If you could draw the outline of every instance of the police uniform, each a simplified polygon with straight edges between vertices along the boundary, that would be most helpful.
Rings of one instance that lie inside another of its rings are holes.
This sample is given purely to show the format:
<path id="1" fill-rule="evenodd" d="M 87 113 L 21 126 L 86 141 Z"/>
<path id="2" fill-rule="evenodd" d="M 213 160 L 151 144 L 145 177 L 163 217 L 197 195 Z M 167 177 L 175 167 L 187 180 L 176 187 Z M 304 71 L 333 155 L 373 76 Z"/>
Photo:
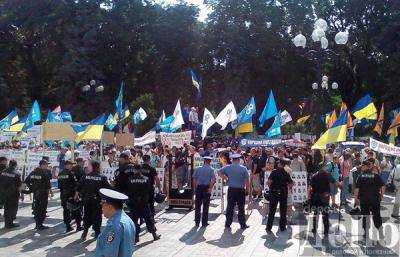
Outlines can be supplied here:
<path id="1" fill-rule="evenodd" d="M 310 198 L 311 208 L 314 212 L 313 221 L 313 225 L 312 232 L 315 233 L 317 232 L 318 218 L 317 220 L 318 216 L 321 212 L 324 226 L 324 233 L 326 236 L 329 232 L 329 205 L 331 184 L 337 183 L 336 182 L 332 175 L 327 171 L 329 166 L 324 166 L 321 171 L 314 174 L 311 178 L 310 184 L 311 190 L 311 194 Z"/>
<path id="2" fill-rule="evenodd" d="M 134 244 L 135 228 L 134 224 L 127 214 L 121 209 L 118 209 L 114 215 L 108 219 L 107 223 L 104 229 L 100 234 L 97 240 L 95 255 L 97 257 L 132 257 L 134 248 Z M 120 193 L 113 190 L 107 189 L 100 189 L 100 194 L 104 202 L 118 202 L 122 203 L 129 198 L 125 195 Z"/>
<path id="3" fill-rule="evenodd" d="M 70 202 L 74 202 L 75 193 L 78 191 L 78 186 L 76 178 L 72 171 L 73 170 L 67 170 L 65 169 L 59 173 L 58 178 L 58 187 L 60 190 L 60 194 L 61 204 L 63 208 L 63 220 L 68 232 L 72 230 L 71 225 L 71 218 L 75 219 L 77 226 L 77 231 L 82 230 L 81 223 L 82 219 L 81 214 L 81 209 L 79 208 L 76 210 L 70 210 L 67 203 Z M 69 160 L 65 165 L 72 164 Z"/>
<path id="4" fill-rule="evenodd" d="M 378 230 L 382 225 L 382 219 L 380 213 L 381 190 L 384 185 L 383 181 L 379 175 L 374 173 L 370 170 L 361 173 L 358 178 L 356 182 L 355 187 L 359 190 L 358 197 L 360 204 L 361 215 L 369 215 L 372 213 L 374 225 Z M 363 227 L 365 232 L 367 230 L 366 223 L 366 218 L 367 217 L 363 216 Z"/>
<path id="5" fill-rule="evenodd" d="M 16 218 L 18 207 L 19 192 L 19 188 L 21 185 L 21 178 L 20 174 L 16 171 L 16 167 L 10 167 L 4 171 L 0 173 L 0 192 L 4 198 L 4 212 L 5 228 L 13 228 L 19 225 L 12 223 Z"/>
<path id="6" fill-rule="evenodd" d="M 196 184 L 195 196 L 196 194 L 195 201 L 195 222 L 196 226 L 199 226 L 201 215 L 201 208 L 203 205 L 202 222 L 203 227 L 208 225 L 208 218 L 209 208 L 211 193 L 211 189 L 215 182 L 215 174 L 213 169 L 209 165 L 205 163 L 203 166 L 198 168 L 194 171 L 193 178 Z M 212 160 L 212 157 L 204 157 L 204 159 Z"/>
<path id="7" fill-rule="evenodd" d="M 94 171 L 84 176 L 79 186 L 79 191 L 82 196 L 84 204 L 84 208 L 83 225 L 84 231 L 82 235 L 82 239 L 86 239 L 88 230 L 92 225 L 95 232 L 95 237 L 99 237 L 102 220 L 101 198 L 99 192 L 100 188 L 112 188 L 108 182 L 107 177 L 103 176 L 98 173 Z"/>
<path id="8" fill-rule="evenodd" d="M 270 183 L 269 188 L 269 195 L 270 199 L 268 219 L 266 229 L 267 232 L 270 232 L 272 228 L 278 203 L 279 203 L 280 216 L 279 225 L 281 231 L 284 231 L 286 229 L 287 219 L 286 220 L 287 211 L 288 186 L 293 183 L 293 182 L 290 176 L 284 169 L 282 164 L 282 167 L 279 167 L 273 170 L 268 178 L 268 182 Z M 281 159 L 279 162 L 285 162 L 286 160 Z"/>
<path id="9" fill-rule="evenodd" d="M 36 229 L 40 230 L 48 227 L 42 225 L 46 216 L 46 212 L 48 203 L 49 190 L 51 189 L 51 182 L 50 184 L 51 177 L 49 176 L 48 169 L 43 169 L 39 167 L 33 171 L 29 174 L 25 181 L 25 182 L 28 187 L 33 193 L 33 201 L 32 206 L 35 222 L 36 220 Z"/>
<path id="10" fill-rule="evenodd" d="M 155 224 L 152 213 L 149 206 L 149 195 L 151 188 L 148 177 L 145 176 L 140 173 L 140 167 L 135 167 L 135 171 L 128 177 L 127 184 L 128 191 L 127 194 L 129 198 L 128 202 L 128 206 L 130 211 L 131 217 L 136 226 L 136 237 L 135 241 L 138 242 L 139 240 L 140 226 L 139 219 L 144 219 L 148 232 L 152 233 L 154 241 L 159 239 L 159 235 L 156 234 Z"/>
<path id="11" fill-rule="evenodd" d="M 140 166 L 141 173 L 149 179 L 150 188 L 149 195 L 149 201 L 148 201 L 150 209 L 153 215 L 155 214 L 155 210 L 154 206 L 155 202 L 154 198 L 155 190 L 154 184 L 155 186 L 155 177 L 157 176 L 157 172 L 156 169 L 145 163 Z"/>
<path id="12" fill-rule="evenodd" d="M 249 179 L 249 174 L 247 168 L 237 163 L 233 163 L 224 167 L 219 172 L 228 178 L 228 192 L 227 199 L 226 220 L 225 227 L 229 228 L 232 223 L 234 210 L 235 205 L 238 205 L 238 219 L 240 224 L 243 229 L 247 228 L 245 217 L 245 194 L 246 196 L 245 187 L 246 183 Z M 240 154 L 233 154 L 230 158 L 236 159 L 240 158 Z"/>

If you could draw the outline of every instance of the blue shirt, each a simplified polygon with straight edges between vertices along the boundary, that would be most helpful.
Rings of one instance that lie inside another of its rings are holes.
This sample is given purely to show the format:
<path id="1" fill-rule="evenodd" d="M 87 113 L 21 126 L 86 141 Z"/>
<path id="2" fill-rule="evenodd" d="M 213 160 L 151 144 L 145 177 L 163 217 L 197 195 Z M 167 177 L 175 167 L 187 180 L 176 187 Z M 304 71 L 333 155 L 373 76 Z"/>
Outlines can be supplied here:
<path id="1" fill-rule="evenodd" d="M 193 177 L 196 181 L 196 184 L 199 185 L 208 185 L 213 181 L 215 180 L 215 175 L 214 171 L 210 166 L 205 164 L 205 165 L 202 166 L 198 168 L 194 171 Z"/>
<path id="2" fill-rule="evenodd" d="M 95 253 L 95 257 L 132 257 L 134 246 L 135 230 L 135 226 L 133 222 L 126 213 L 122 210 L 118 210 L 107 222 L 105 229 L 101 233 L 98 238 Z"/>
<path id="3" fill-rule="evenodd" d="M 228 165 L 224 167 L 220 170 L 221 173 L 228 177 L 228 183 L 227 183 L 229 187 L 238 188 L 243 188 L 245 187 L 245 183 L 249 178 L 249 174 L 247 168 L 239 164 L 235 164 Z"/>

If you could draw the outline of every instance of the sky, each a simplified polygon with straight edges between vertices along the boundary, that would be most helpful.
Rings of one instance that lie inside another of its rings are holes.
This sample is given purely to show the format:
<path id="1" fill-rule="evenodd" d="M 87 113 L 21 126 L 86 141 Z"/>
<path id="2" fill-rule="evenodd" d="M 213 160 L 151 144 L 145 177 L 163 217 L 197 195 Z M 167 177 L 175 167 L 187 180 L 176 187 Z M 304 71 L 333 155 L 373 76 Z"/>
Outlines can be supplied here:
<path id="1" fill-rule="evenodd" d="M 198 20 L 204 22 L 208 16 L 211 12 L 212 11 L 210 7 L 206 5 L 205 5 L 203 0 L 182 0 L 188 4 L 198 6 L 200 9 Z M 179 3 L 179 1 L 177 0 L 155 0 L 159 3 L 169 5 L 167 4 L 174 5 Z"/>

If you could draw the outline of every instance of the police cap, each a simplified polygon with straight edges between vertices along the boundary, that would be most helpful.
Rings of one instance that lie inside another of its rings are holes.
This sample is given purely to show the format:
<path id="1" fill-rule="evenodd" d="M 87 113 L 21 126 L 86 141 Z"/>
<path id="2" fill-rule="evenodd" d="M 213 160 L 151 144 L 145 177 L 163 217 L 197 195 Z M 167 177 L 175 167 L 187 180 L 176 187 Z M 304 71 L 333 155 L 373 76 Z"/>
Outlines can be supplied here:
<path id="1" fill-rule="evenodd" d="M 122 203 L 128 200 L 128 196 L 119 192 L 110 189 L 102 188 L 99 191 L 101 197 L 103 201 L 110 203 Z"/>

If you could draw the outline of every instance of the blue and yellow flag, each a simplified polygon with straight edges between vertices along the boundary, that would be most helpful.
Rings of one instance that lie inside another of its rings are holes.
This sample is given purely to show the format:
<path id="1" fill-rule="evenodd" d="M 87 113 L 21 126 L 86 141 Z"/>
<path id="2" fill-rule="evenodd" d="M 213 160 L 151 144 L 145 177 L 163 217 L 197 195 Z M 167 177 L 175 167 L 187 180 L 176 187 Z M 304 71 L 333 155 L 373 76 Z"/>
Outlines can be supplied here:
<path id="1" fill-rule="evenodd" d="M 77 135 L 76 137 L 78 138 L 78 137 L 82 136 L 86 129 L 87 129 L 88 125 L 87 123 L 86 125 L 80 124 L 71 124 L 71 126 Z"/>
<path id="2" fill-rule="evenodd" d="M 99 141 L 101 140 L 104 127 L 105 122 L 106 124 L 107 119 L 106 115 L 102 113 L 102 115 L 93 120 L 92 120 L 83 133 L 79 136 L 77 136 L 76 141 L 79 142 L 84 140 L 91 141 Z"/>
<path id="3" fill-rule="evenodd" d="M 22 131 L 26 131 L 34 126 L 34 123 L 41 120 L 41 116 L 40 107 L 37 101 L 35 100 L 26 118 Z"/>
<path id="4" fill-rule="evenodd" d="M 348 111 L 345 111 L 341 113 L 339 117 L 333 125 L 322 135 L 312 147 L 312 149 L 326 149 L 326 145 L 329 144 L 339 142 L 346 141 L 347 135 L 347 119 L 349 114 Z"/>
<path id="5" fill-rule="evenodd" d="M 259 118 L 259 127 L 263 127 L 266 120 L 267 120 L 275 116 L 278 112 L 274 96 L 272 90 L 271 90 L 266 104 L 264 108 L 262 113 Z"/>
<path id="6" fill-rule="evenodd" d="M 8 130 L 11 126 L 19 121 L 19 118 L 17 112 L 14 110 L 13 110 L 4 118 L 0 121 L 0 130 Z"/>
<path id="7" fill-rule="evenodd" d="M 236 133 L 238 134 L 249 133 L 253 132 L 253 125 L 252 120 L 253 116 L 256 112 L 256 108 L 255 99 L 253 96 L 249 101 L 248 103 L 237 116 L 237 120 L 235 121 L 236 129 Z"/>
<path id="8" fill-rule="evenodd" d="M 377 119 L 377 110 L 372 100 L 371 95 L 367 94 L 359 100 L 356 104 L 353 109 L 353 114 L 357 119 L 358 120 L 366 119 L 375 120 Z"/>

